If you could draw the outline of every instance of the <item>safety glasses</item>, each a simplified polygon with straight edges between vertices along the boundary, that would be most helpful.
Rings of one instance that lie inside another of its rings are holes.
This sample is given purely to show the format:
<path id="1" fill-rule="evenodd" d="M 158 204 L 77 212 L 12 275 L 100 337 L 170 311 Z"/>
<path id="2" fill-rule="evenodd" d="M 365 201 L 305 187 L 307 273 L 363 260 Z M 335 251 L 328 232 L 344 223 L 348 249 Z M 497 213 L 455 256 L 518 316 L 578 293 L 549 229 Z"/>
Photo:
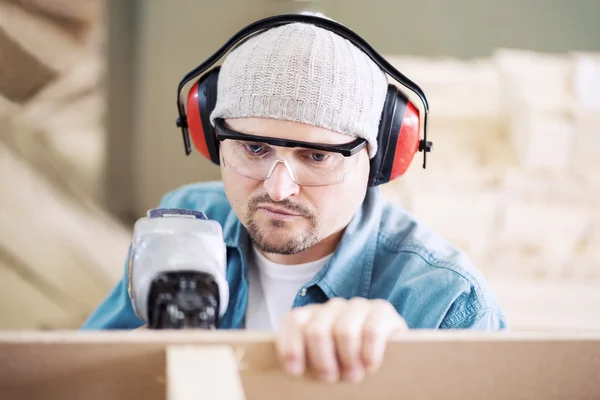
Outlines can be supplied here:
<path id="1" fill-rule="evenodd" d="M 363 139 L 357 139 L 350 143 L 338 145 L 322 144 L 245 134 L 226 127 L 223 120 L 217 119 L 215 123 L 222 156 L 225 166 L 233 169 L 241 175 L 258 180 L 264 180 L 270 177 L 279 163 L 284 164 L 291 177 L 298 185 L 307 186 L 321 186 L 343 183 L 348 172 L 356 162 L 356 157 L 352 157 L 365 147 L 368 143 Z M 281 148 L 292 148 L 292 151 L 281 151 Z"/>

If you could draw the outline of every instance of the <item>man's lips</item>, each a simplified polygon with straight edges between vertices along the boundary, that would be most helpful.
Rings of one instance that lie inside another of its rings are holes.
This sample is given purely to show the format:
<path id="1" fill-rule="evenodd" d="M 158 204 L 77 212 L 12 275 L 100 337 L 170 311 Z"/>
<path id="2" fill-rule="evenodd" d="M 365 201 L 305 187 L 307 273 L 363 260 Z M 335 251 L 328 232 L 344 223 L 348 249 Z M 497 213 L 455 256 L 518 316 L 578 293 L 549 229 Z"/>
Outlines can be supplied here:
<path id="1" fill-rule="evenodd" d="M 284 208 L 280 208 L 269 206 L 260 206 L 256 208 L 261 209 L 269 213 L 277 215 L 278 214 L 284 216 L 291 216 L 289 217 L 296 216 L 302 216 L 302 215 Z"/>

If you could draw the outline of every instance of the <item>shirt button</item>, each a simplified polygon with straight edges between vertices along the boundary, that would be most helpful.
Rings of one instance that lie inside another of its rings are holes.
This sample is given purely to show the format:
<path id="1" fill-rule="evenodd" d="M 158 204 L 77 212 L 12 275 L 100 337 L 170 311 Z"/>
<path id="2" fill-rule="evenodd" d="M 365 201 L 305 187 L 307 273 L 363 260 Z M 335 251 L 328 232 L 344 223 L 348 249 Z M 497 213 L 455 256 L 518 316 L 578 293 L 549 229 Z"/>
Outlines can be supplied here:
<path id="1" fill-rule="evenodd" d="M 303 297 L 306 295 L 307 291 L 307 289 L 305 288 L 303 288 L 300 293 L 300 296 Z"/>

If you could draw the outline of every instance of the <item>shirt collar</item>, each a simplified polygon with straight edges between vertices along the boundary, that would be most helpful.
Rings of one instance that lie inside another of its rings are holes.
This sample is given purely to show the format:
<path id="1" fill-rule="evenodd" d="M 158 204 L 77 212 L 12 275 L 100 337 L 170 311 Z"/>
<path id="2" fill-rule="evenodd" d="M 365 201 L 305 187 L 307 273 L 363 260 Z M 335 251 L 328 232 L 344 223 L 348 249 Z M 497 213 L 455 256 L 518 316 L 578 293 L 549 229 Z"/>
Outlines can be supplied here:
<path id="1" fill-rule="evenodd" d="M 348 299 L 356 296 L 367 297 L 371 281 L 376 248 L 377 238 L 384 202 L 378 188 L 369 188 L 361 206 L 348 225 L 336 250 L 328 265 L 315 277 L 314 281 L 329 298 L 340 297 Z"/>
<path id="2" fill-rule="evenodd" d="M 240 248 L 240 249 L 245 251 L 250 250 L 248 239 L 248 235 L 244 227 L 239 220 L 236 215 L 232 210 L 228 215 L 223 226 L 223 232 L 224 240 L 227 246 Z"/>

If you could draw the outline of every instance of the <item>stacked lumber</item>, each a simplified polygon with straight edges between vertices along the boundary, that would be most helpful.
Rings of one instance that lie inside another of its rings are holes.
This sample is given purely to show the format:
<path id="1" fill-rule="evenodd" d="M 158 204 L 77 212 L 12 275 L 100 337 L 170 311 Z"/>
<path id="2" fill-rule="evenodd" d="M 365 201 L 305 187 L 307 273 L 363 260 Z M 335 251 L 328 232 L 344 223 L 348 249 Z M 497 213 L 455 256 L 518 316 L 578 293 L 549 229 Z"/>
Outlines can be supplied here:
<path id="1" fill-rule="evenodd" d="M 389 57 L 392 63 L 422 85 L 430 100 L 431 113 L 429 133 L 435 149 L 428 158 L 428 170 L 421 169 L 420 153 L 405 178 L 387 185 L 384 189 L 394 201 L 409 209 L 468 253 L 478 266 L 489 276 L 536 281 L 600 282 L 600 177 L 600 54 L 541 54 L 529 51 L 498 49 L 492 57 L 480 60 L 420 59 L 405 57 Z"/>
<path id="2" fill-rule="evenodd" d="M 428 170 L 421 169 L 421 154 L 403 179 L 385 185 L 383 189 L 392 201 L 406 208 L 468 254 L 478 268 L 484 273 L 503 306 L 512 328 L 518 330 L 571 330 L 600 329 L 600 123 L 600 54 L 546 54 L 510 49 L 498 49 L 492 57 L 478 60 L 420 59 L 405 57 L 389 57 L 392 63 L 423 86 L 429 98 L 431 114 L 429 134 L 435 149 L 428 157 Z"/>
<path id="3" fill-rule="evenodd" d="M 98 0 L 4 0 L 0 4 L 0 329 L 43 329 L 76 328 L 98 304 L 122 274 L 124 257 L 130 238 L 130 231 L 111 216 L 102 206 L 104 147 L 103 114 L 104 110 L 102 81 L 104 73 L 104 27 L 102 23 L 102 2 Z"/>

